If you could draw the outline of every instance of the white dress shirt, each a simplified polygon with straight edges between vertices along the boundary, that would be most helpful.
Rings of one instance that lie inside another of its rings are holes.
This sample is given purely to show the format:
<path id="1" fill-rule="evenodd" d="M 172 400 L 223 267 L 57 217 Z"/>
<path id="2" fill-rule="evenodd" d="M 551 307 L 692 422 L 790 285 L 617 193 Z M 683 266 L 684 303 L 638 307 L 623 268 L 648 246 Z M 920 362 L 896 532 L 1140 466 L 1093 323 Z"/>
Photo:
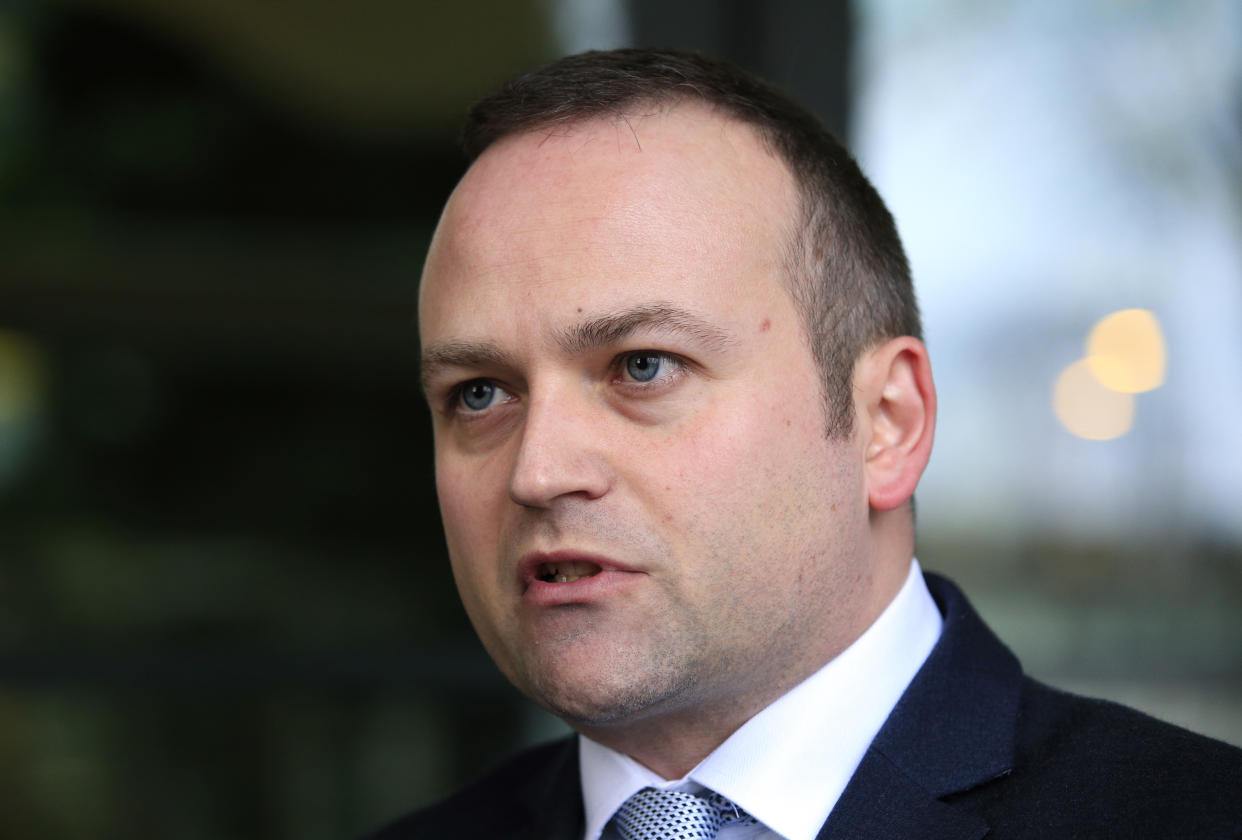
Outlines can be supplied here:
<path id="1" fill-rule="evenodd" d="M 706 787 L 720 793 L 760 821 L 756 826 L 724 826 L 717 840 L 814 840 L 873 739 L 938 640 L 943 621 L 914 560 L 904 586 L 876 621 L 852 644 L 829 663 L 750 719 L 682 779 L 666 780 L 623 754 L 579 736 L 581 784 L 585 811 L 584 840 L 614 840 L 619 837 L 608 823 L 617 808 L 632 794 L 645 787 L 697 792 Z"/>

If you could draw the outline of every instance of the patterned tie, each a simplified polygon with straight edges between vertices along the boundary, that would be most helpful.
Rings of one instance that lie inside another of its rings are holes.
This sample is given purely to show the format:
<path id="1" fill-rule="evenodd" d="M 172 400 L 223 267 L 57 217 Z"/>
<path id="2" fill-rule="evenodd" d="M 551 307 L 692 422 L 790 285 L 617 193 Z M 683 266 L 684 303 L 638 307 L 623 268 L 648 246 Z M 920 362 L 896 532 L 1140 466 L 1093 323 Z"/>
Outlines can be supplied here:
<path id="1" fill-rule="evenodd" d="M 625 801 L 612 818 L 623 840 L 713 840 L 722 826 L 731 823 L 753 825 L 758 821 L 719 794 L 713 793 L 703 797 L 687 793 L 644 788 Z"/>

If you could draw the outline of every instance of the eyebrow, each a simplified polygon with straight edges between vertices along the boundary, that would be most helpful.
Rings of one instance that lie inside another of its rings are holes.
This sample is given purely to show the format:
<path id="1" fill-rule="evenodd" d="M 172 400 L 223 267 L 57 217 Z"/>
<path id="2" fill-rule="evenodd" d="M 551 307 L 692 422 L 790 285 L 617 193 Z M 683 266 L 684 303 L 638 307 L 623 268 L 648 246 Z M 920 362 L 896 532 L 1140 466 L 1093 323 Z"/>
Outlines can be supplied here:
<path id="1" fill-rule="evenodd" d="M 570 355 L 581 355 L 622 341 L 640 330 L 660 330 L 685 336 L 710 349 L 719 350 L 735 343 L 736 339 L 726 330 L 689 311 L 669 303 L 658 302 L 641 305 L 595 317 L 576 325 L 557 331 L 555 339 L 562 350 Z"/>
<path id="2" fill-rule="evenodd" d="M 442 370 L 455 367 L 466 368 L 509 366 L 513 365 L 513 357 L 493 342 L 480 342 L 453 340 L 430 345 L 422 350 L 420 362 L 421 368 L 421 379 L 423 390 L 428 392 L 430 380 Z"/>
<path id="3" fill-rule="evenodd" d="M 571 356 L 583 355 L 620 342 L 642 330 L 661 330 L 686 336 L 709 350 L 721 350 L 736 343 L 736 338 L 726 330 L 687 310 L 669 303 L 657 302 L 603 314 L 558 331 L 554 335 L 554 341 L 563 352 Z M 450 340 L 429 345 L 421 353 L 421 376 L 423 388 L 427 391 L 431 379 L 447 368 L 514 367 L 516 362 L 513 356 L 492 341 Z"/>

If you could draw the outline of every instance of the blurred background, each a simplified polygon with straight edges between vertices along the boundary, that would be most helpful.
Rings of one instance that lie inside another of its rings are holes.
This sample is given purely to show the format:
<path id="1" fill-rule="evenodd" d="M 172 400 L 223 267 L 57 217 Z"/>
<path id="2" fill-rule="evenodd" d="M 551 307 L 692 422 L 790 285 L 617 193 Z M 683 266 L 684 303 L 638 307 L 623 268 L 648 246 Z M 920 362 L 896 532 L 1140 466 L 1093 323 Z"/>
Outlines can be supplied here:
<path id="1" fill-rule="evenodd" d="M 479 0 L 459 3 L 202 0 L 9 0 L 0 6 L 0 836 L 54 838 L 347 838 L 442 795 L 518 746 L 562 731 L 505 685 L 478 645 L 453 592 L 434 499 L 428 420 L 418 391 L 414 296 L 424 250 L 441 205 L 463 169 L 453 138 L 468 103 L 512 74 L 570 51 L 634 44 L 698 47 L 750 67 L 793 92 L 847 140 L 895 212 L 915 269 L 943 406 L 935 456 L 920 493 L 920 561 L 955 577 L 1036 677 L 1127 703 L 1242 745 L 1242 77 L 1242 7 L 1232 2 L 893 0 Z"/>

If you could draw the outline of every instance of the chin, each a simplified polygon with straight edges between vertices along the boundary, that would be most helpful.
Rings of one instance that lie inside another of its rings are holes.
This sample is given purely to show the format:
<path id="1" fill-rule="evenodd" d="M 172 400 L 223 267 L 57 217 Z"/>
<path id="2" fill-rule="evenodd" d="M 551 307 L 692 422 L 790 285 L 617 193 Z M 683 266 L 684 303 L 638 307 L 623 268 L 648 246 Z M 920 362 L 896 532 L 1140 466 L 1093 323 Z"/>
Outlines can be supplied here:
<path id="1" fill-rule="evenodd" d="M 576 729 L 608 728 L 641 719 L 677 704 L 677 700 L 690 692 L 692 680 L 683 675 L 653 673 L 639 674 L 626 669 L 601 673 L 574 675 L 544 673 L 520 687 L 532 700 Z"/>

